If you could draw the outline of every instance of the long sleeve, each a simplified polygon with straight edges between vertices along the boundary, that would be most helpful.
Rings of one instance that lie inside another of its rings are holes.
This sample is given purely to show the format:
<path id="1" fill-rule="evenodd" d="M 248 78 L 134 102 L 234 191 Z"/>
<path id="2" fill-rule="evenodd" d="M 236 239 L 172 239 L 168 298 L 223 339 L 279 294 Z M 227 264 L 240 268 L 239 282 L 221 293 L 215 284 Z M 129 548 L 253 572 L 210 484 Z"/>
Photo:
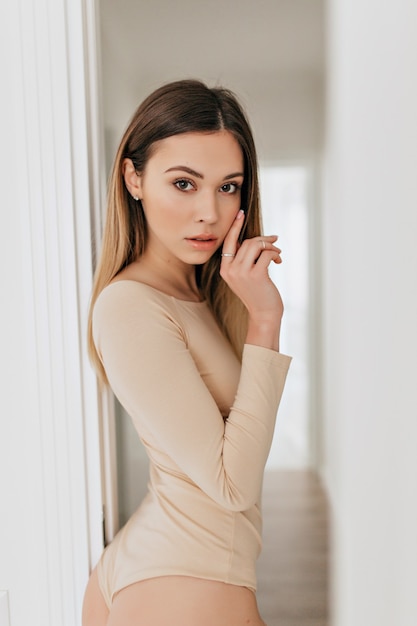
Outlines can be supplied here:
<path id="1" fill-rule="evenodd" d="M 140 435 L 142 431 L 149 432 L 160 447 L 192 481 L 221 506 L 236 511 L 249 509 L 258 500 L 264 468 L 271 444 L 277 411 L 290 361 L 289 357 L 258 346 L 245 345 L 236 396 L 226 421 L 204 381 L 187 344 L 187 333 L 168 296 L 153 296 L 151 290 L 131 281 L 121 281 L 111 285 L 102 292 L 95 306 L 93 322 L 95 342 L 113 391 L 132 418 Z"/>

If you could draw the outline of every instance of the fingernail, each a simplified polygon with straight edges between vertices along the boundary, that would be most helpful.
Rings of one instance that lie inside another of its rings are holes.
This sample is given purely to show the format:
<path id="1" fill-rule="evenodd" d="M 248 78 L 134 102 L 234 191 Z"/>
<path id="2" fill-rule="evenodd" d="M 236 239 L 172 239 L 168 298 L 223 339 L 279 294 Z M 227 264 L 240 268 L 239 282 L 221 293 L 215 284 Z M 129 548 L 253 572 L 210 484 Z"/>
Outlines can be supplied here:
<path id="1" fill-rule="evenodd" d="M 240 209 L 236 217 L 237 220 L 241 219 L 244 215 L 244 213 L 243 209 Z"/>

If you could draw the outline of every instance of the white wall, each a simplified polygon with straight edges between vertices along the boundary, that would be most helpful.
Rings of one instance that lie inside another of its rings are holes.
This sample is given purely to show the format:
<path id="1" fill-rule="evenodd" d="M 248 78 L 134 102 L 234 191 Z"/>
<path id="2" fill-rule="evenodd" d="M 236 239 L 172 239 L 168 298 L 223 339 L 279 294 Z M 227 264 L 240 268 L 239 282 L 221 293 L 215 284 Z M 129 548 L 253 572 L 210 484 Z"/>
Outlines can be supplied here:
<path id="1" fill-rule="evenodd" d="M 0 170 L 2 197 L 0 239 L 1 301 L 0 326 L 1 415 L 0 420 L 0 614 L 4 626 L 79 626 L 82 598 L 90 567 L 102 549 L 100 480 L 98 457 L 98 416 L 96 380 L 87 362 L 85 341 L 86 317 L 92 277 L 90 211 L 94 194 L 94 169 L 89 159 L 89 103 L 93 97 L 94 74 L 89 77 L 89 92 L 87 96 L 87 53 L 84 36 L 88 29 L 87 18 L 93 3 L 73 0 L 27 0 L 1 4 L 2 48 L 0 58 L 2 73 L 1 124 L 2 162 Z M 9 616 L 5 616 L 5 599 L 7 591 Z"/>
<path id="2" fill-rule="evenodd" d="M 417 6 L 414 0 L 388 1 L 334 0 L 329 3 L 329 86 L 327 106 L 327 197 L 323 223 L 325 283 L 324 319 L 325 353 L 324 403 L 326 423 L 326 443 L 325 476 L 331 498 L 333 525 L 333 584 L 334 626 L 414 626 L 417 622 L 417 450 L 417 242 Z"/>

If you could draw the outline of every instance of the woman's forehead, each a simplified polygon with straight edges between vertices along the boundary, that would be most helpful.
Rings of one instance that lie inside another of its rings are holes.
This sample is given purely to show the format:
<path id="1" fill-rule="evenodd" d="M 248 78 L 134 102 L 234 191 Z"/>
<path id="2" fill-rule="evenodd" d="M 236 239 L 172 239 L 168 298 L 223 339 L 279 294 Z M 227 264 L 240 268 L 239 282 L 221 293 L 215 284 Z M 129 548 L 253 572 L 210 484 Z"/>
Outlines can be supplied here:
<path id="1" fill-rule="evenodd" d="M 213 132 L 191 132 L 174 135 L 153 143 L 149 165 L 152 161 L 160 166 L 171 169 L 177 166 L 184 166 L 190 168 L 204 176 L 204 169 L 219 170 L 226 169 L 225 175 L 236 172 L 243 172 L 243 152 L 237 140 L 230 131 L 221 130 Z"/>

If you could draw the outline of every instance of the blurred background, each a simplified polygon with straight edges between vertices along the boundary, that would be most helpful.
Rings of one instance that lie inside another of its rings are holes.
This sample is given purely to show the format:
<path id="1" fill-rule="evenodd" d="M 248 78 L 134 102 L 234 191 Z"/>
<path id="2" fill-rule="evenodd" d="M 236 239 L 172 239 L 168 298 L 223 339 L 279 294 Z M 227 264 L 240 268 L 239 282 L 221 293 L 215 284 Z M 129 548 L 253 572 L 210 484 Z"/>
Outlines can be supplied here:
<path id="1" fill-rule="evenodd" d="M 417 5 L 411 0 L 362 2 L 358 0 L 271 0 L 228 2 L 109 0 L 20 0 L 1 5 L 3 95 L 0 104 L 3 203 L 0 253 L 3 290 L 0 331 L 2 386 L 0 453 L 0 626 L 76 626 L 86 580 L 102 549 L 140 499 L 147 480 L 146 459 L 127 417 L 109 394 L 99 390 L 86 355 L 85 332 L 95 253 L 100 241 L 107 175 L 118 139 L 139 101 L 163 82 L 190 76 L 229 87 L 237 93 L 252 120 L 260 161 L 265 230 L 279 233 L 286 263 L 273 275 L 286 300 L 283 350 L 294 357 L 265 479 L 265 550 L 259 565 L 259 599 L 267 626 L 414 626 L 417 622 L 417 390 L 417 246 Z"/>

